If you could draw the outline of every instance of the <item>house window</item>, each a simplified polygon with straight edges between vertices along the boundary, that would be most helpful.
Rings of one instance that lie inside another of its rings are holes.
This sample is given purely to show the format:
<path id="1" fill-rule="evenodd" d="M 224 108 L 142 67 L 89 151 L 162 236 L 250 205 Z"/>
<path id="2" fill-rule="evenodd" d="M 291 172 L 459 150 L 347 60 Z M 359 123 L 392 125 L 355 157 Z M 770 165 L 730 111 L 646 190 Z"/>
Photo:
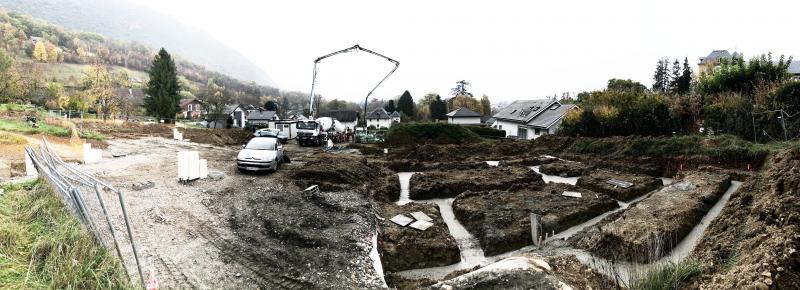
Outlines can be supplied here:
<path id="1" fill-rule="evenodd" d="M 188 107 L 188 111 L 190 111 L 191 113 L 192 109 L 192 104 L 189 104 Z"/>
<path id="2" fill-rule="evenodd" d="M 534 130 L 534 134 L 537 135 L 541 135 L 541 130 L 539 128 L 535 128 Z"/>
<path id="3" fill-rule="evenodd" d="M 519 127 L 518 126 L 517 135 L 519 139 L 527 139 L 528 128 L 527 130 L 527 128 Z"/>

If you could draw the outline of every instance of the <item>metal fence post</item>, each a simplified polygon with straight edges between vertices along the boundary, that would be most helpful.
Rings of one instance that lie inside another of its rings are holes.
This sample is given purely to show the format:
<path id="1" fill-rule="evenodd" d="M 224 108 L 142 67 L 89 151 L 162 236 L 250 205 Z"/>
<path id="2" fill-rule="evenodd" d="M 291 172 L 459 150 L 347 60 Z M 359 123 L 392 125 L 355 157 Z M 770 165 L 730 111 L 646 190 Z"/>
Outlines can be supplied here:
<path id="1" fill-rule="evenodd" d="M 97 184 L 95 184 L 94 187 L 99 203 L 106 218 L 108 225 L 109 229 L 111 233 L 115 248 L 127 276 L 129 277 L 129 272 L 126 265 L 125 260 L 122 255 L 117 239 L 115 230 L 113 226 L 113 223 L 109 215 L 105 206 L 104 200 L 100 191 L 100 186 Z"/>
<path id="2" fill-rule="evenodd" d="M 130 222 L 128 217 L 123 195 L 121 191 L 117 190 L 117 192 L 125 221 L 125 223 L 130 240 L 132 248 L 138 271 L 142 285 L 144 286 L 145 284 L 138 255 L 138 251 L 132 234 L 132 230 Z"/>

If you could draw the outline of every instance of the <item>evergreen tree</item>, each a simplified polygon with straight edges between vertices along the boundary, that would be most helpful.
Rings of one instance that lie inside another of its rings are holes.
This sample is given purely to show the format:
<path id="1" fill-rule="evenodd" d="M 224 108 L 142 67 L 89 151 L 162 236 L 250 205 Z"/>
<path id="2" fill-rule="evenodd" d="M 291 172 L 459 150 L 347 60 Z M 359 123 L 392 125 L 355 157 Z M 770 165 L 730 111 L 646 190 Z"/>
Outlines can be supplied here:
<path id="1" fill-rule="evenodd" d="M 397 109 L 404 115 L 410 117 L 414 117 L 416 109 L 415 104 L 412 97 L 407 89 L 401 96 L 398 101 L 397 105 Z"/>
<path id="2" fill-rule="evenodd" d="M 657 63 L 657 67 L 655 72 L 654 77 L 653 91 L 660 92 L 666 92 L 669 87 L 669 75 L 668 71 L 669 61 L 665 58 L 661 58 Z"/>
<path id="3" fill-rule="evenodd" d="M 668 89 L 669 87 L 669 92 L 673 94 L 679 94 L 680 92 L 679 88 L 678 87 L 681 80 L 682 74 L 680 63 L 677 58 L 673 63 L 672 70 L 669 82 Z"/>
<path id="4" fill-rule="evenodd" d="M 148 114 L 159 118 L 174 119 L 179 109 L 180 96 L 179 93 L 180 87 L 179 87 L 175 64 L 170 55 L 162 48 L 155 57 L 149 72 L 149 80 L 146 90 L 147 96 L 145 97 L 144 104 Z"/>
<path id="5" fill-rule="evenodd" d="M 436 95 L 436 99 L 432 102 L 429 105 L 429 110 L 431 115 L 431 119 L 436 120 L 442 120 L 446 119 L 447 109 L 447 104 L 443 101 L 439 95 Z"/>
<path id="6" fill-rule="evenodd" d="M 391 113 L 396 111 L 397 110 L 397 106 L 396 108 L 395 104 L 394 100 L 389 100 L 389 101 L 385 107 L 383 108 L 389 113 Z"/>
<path id="7" fill-rule="evenodd" d="M 688 62 L 688 58 L 684 58 L 682 73 L 678 85 L 678 94 L 688 94 L 691 90 L 692 70 Z"/>

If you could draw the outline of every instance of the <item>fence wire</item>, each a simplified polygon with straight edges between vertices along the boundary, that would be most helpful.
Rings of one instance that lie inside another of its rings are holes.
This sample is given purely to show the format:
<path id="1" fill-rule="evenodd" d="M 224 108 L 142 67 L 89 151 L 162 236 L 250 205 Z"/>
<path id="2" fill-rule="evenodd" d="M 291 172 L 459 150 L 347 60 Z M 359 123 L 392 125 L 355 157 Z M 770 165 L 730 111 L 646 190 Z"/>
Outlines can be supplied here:
<path id="1" fill-rule="evenodd" d="M 95 239 L 109 250 L 113 247 L 127 276 L 131 277 L 129 265 L 135 265 L 141 285 L 145 285 L 144 279 L 135 240 L 132 233 L 132 225 L 128 217 L 122 192 L 96 177 L 81 170 L 77 166 L 64 162 L 52 149 L 45 138 L 37 150 L 32 147 L 26 147 L 25 151 L 41 177 L 48 182 L 69 210 L 92 234 Z"/>

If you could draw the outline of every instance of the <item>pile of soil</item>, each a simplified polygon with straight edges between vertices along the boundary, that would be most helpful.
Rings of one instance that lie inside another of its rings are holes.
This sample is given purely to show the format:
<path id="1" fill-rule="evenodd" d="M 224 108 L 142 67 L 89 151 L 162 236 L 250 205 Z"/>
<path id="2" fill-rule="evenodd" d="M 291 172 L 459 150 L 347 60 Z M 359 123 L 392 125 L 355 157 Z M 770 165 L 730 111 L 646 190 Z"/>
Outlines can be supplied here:
<path id="1" fill-rule="evenodd" d="M 456 243 L 450 234 L 448 228 L 435 205 L 411 203 L 405 205 L 383 204 L 381 216 L 386 219 L 379 223 L 381 231 L 379 238 L 379 250 L 382 256 L 381 260 L 385 271 L 390 272 L 450 265 L 460 262 L 460 252 Z M 389 220 L 396 215 L 401 214 L 411 218 L 410 213 L 420 211 L 433 219 L 433 226 L 423 231 L 407 227 L 402 227 Z"/>
<path id="2" fill-rule="evenodd" d="M 264 191 L 226 197 L 221 203 L 230 206 L 230 225 L 238 238 L 220 246 L 222 251 L 235 255 L 230 259 L 246 260 L 255 273 L 259 273 L 259 283 L 266 289 L 286 288 L 291 289 L 338 289 L 347 288 L 370 289 L 379 288 L 382 283 L 374 269 L 368 255 L 371 248 L 371 237 L 375 230 L 375 219 L 371 204 L 363 194 L 351 191 L 334 193 L 322 192 L 312 196 L 297 192 L 284 192 Z"/>
<path id="3" fill-rule="evenodd" d="M 403 147 L 391 150 L 389 155 L 393 159 L 407 159 L 425 162 L 448 162 L 468 160 L 473 161 L 502 160 L 519 159 L 529 157 L 536 157 L 552 151 L 545 147 L 541 146 L 535 142 L 527 140 L 517 140 L 505 139 L 489 142 L 484 142 L 471 144 L 453 145 L 444 145 L 426 144 Z"/>
<path id="4" fill-rule="evenodd" d="M 426 172 L 413 175 L 410 182 L 410 199 L 419 200 L 438 198 L 445 198 L 454 197 L 463 192 L 470 190 L 475 191 L 484 190 L 507 190 L 511 188 L 541 188 L 544 183 L 540 175 L 529 168 L 523 167 L 487 167 L 483 168 L 457 171 L 438 171 Z"/>
<path id="5" fill-rule="evenodd" d="M 694 282 L 691 288 L 708 289 L 800 289 L 800 208 L 800 200 L 797 195 L 800 190 L 800 150 L 787 150 L 777 154 L 767 164 L 763 173 L 759 176 L 745 181 L 741 188 L 732 194 L 728 203 L 721 213 L 709 226 L 691 255 L 704 265 L 705 273 Z"/>
<path id="6" fill-rule="evenodd" d="M 489 191 L 471 191 L 463 193 L 456 198 L 453 205 L 453 209 L 457 219 L 479 240 L 482 247 L 487 255 L 494 255 L 517 249 L 532 244 L 530 221 L 530 214 L 535 213 L 541 216 L 543 232 L 549 233 L 561 231 L 618 207 L 617 203 L 606 195 L 595 193 L 588 190 L 565 184 L 551 183 L 542 190 L 533 190 L 529 189 L 510 191 L 493 190 Z M 561 195 L 564 190 L 582 192 L 582 198 L 565 197 Z"/>
<path id="7" fill-rule="evenodd" d="M 564 177 L 577 177 L 582 175 L 591 168 L 591 167 L 581 162 L 573 161 L 567 161 L 559 160 L 547 164 L 541 165 L 539 169 L 541 173 L 557 176 Z"/>
<path id="8" fill-rule="evenodd" d="M 617 200 L 628 201 L 662 187 L 663 183 L 661 179 L 651 176 L 625 173 L 617 171 L 599 169 L 591 171 L 578 179 L 577 186 L 582 187 L 597 192 L 604 193 Z M 633 186 L 626 188 L 618 187 L 607 182 L 612 178 L 633 183 Z"/>
<path id="9" fill-rule="evenodd" d="M 241 129 L 208 129 L 186 128 L 180 128 L 179 131 L 183 133 L 184 139 L 188 139 L 192 142 L 207 144 L 218 146 L 239 145 L 245 145 L 252 137 L 252 132 Z"/>
<path id="10" fill-rule="evenodd" d="M 578 247 L 586 249 L 606 258 L 614 260 L 619 259 L 644 263 L 655 261 L 671 250 L 679 241 L 683 239 L 730 186 L 730 175 L 705 172 L 690 172 L 684 179 L 662 189 L 645 199 L 630 206 L 627 210 L 610 215 L 597 224 L 571 238 L 570 242 Z"/>
<path id="11" fill-rule="evenodd" d="M 292 169 L 290 176 L 298 187 L 305 188 L 317 184 L 322 191 L 329 191 L 360 190 L 370 194 L 377 201 L 389 202 L 398 200 L 400 192 L 398 176 L 386 167 L 384 162 L 369 161 L 363 157 L 344 154 L 319 153 L 309 157 L 304 166 Z"/>
<path id="12" fill-rule="evenodd" d="M 500 166 L 536 166 L 540 165 L 547 164 L 560 160 L 554 156 L 544 155 L 533 157 L 525 157 L 518 159 L 504 160 L 500 162 Z"/>

